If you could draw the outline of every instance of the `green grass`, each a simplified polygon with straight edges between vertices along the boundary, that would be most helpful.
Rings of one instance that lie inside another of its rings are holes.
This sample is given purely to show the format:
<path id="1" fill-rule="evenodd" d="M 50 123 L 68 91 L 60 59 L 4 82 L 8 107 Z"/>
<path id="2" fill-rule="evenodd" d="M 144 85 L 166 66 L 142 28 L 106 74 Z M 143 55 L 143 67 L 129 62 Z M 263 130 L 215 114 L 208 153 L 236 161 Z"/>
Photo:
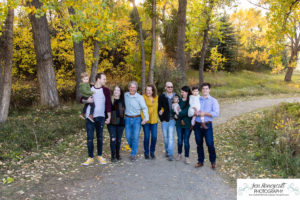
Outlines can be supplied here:
<path id="1" fill-rule="evenodd" d="M 19 159 L 24 151 L 27 152 L 36 151 L 44 147 L 59 145 L 60 141 L 67 136 L 75 133 L 84 128 L 84 121 L 79 118 L 79 116 L 82 105 L 76 104 L 68 104 L 56 109 L 47 109 L 38 107 L 34 108 L 30 108 L 22 111 L 18 110 L 12 111 L 9 115 L 8 120 L 4 123 L 0 124 L 0 160 L 13 159 Z"/>
<path id="2" fill-rule="evenodd" d="M 204 78 L 205 82 L 210 82 L 213 88 L 211 92 L 212 95 L 218 98 L 232 98 L 250 96 L 277 95 L 275 94 L 291 94 L 300 93 L 300 73 L 294 73 L 292 78 L 292 82 L 284 82 L 284 74 L 272 74 L 269 72 L 260 72 L 242 71 L 234 73 L 224 72 L 217 72 L 216 74 L 207 72 L 204 73 Z M 191 85 L 198 85 L 198 71 L 194 70 L 187 70 L 188 84 Z"/>
<path id="3" fill-rule="evenodd" d="M 300 103 L 285 103 L 268 110 L 257 112 L 249 113 L 233 119 L 226 123 L 216 128 L 215 141 L 218 154 L 218 162 L 220 167 L 220 172 L 224 174 L 234 183 L 237 178 L 300 178 L 300 148 L 299 144 L 300 140 L 299 136 L 300 132 L 299 126 L 300 120 Z"/>

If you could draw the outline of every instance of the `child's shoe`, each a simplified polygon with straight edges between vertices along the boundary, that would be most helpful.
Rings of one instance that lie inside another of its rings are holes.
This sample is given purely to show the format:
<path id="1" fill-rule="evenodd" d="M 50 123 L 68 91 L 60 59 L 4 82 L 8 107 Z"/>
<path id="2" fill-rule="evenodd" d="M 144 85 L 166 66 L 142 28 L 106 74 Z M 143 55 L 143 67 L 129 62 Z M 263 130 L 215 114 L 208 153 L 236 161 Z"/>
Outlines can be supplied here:
<path id="1" fill-rule="evenodd" d="M 81 119 L 85 119 L 85 118 L 84 114 L 81 114 L 80 117 Z"/>
<path id="2" fill-rule="evenodd" d="M 89 115 L 88 118 L 90 121 L 94 123 L 95 121 L 93 119 L 93 115 Z"/>
<path id="3" fill-rule="evenodd" d="M 204 122 L 201 122 L 201 127 L 205 129 L 209 129 L 208 128 Z"/>

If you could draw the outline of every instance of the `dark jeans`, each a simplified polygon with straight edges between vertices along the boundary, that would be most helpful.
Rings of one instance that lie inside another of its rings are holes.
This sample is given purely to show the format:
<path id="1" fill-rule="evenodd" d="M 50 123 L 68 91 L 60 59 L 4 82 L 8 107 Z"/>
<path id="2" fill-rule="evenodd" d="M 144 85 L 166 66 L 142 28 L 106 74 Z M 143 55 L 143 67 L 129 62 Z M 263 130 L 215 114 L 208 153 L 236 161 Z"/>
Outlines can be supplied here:
<path id="1" fill-rule="evenodd" d="M 149 154 L 149 147 L 150 133 L 151 131 L 151 137 L 150 154 L 153 155 L 154 155 L 155 149 L 157 138 L 157 123 L 155 124 L 150 124 L 146 123 L 148 124 L 143 125 L 144 137 L 144 154 L 148 156 Z"/>
<path id="2" fill-rule="evenodd" d="M 121 141 L 123 133 L 125 126 L 113 125 L 109 125 L 107 126 L 110 136 L 110 143 L 111 153 L 114 157 L 116 154 L 118 158 L 119 157 L 120 151 Z"/>
<path id="3" fill-rule="evenodd" d="M 205 125 L 209 128 L 207 129 L 201 128 L 201 125 L 198 123 L 197 122 L 194 129 L 196 144 L 197 144 L 198 162 L 203 164 L 205 156 L 204 157 L 203 142 L 203 137 L 205 138 L 206 144 L 208 148 L 209 155 L 209 159 L 211 163 L 215 163 L 216 161 L 216 155 L 213 138 L 213 132 L 212 123 Z"/>
<path id="4" fill-rule="evenodd" d="M 177 144 L 178 148 L 178 154 L 181 154 L 182 152 L 183 143 L 184 143 L 185 155 L 185 157 L 189 157 L 189 152 L 190 148 L 189 139 L 191 134 L 191 130 L 188 128 L 182 128 L 178 126 L 176 126 L 178 140 Z"/>
<path id="5" fill-rule="evenodd" d="M 85 114 L 87 110 L 87 108 L 90 104 L 90 106 L 91 107 L 89 115 L 93 115 L 94 114 L 95 104 L 93 103 L 85 103 L 83 108 L 81 114 Z M 86 100 L 90 97 L 82 97 L 82 99 Z"/>
<path id="6" fill-rule="evenodd" d="M 87 140 L 88 153 L 89 157 L 93 158 L 94 156 L 93 151 L 94 153 L 94 146 L 93 142 L 94 134 L 94 129 L 96 128 L 97 146 L 98 156 L 100 156 L 102 155 L 103 137 L 103 131 L 105 119 L 104 117 L 95 117 L 94 120 L 96 122 L 92 123 L 90 120 L 86 119 Z"/>

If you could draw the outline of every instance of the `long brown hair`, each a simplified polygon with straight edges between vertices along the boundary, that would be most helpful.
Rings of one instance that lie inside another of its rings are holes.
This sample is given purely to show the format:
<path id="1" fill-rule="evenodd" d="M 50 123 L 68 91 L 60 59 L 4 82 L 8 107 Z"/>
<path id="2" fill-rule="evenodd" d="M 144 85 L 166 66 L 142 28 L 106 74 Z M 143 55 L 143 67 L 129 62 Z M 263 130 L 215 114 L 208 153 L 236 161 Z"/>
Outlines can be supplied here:
<path id="1" fill-rule="evenodd" d="M 157 90 L 154 84 L 148 84 L 145 88 L 145 94 L 146 92 L 146 88 L 149 87 L 151 88 L 153 93 L 152 96 L 155 98 L 157 94 Z"/>

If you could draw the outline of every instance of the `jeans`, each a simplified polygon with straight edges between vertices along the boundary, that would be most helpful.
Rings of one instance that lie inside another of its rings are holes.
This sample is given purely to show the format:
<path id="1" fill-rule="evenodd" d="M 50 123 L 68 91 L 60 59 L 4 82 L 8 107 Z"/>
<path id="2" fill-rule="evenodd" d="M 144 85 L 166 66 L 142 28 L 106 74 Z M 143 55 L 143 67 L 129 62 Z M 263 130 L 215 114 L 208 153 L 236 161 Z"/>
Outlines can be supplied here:
<path id="1" fill-rule="evenodd" d="M 216 155 L 213 138 L 213 130 L 212 123 L 205 125 L 209 128 L 207 129 L 201 128 L 199 123 L 196 123 L 194 130 L 196 143 L 197 144 L 198 162 L 203 164 L 205 156 L 204 157 L 203 142 L 203 137 L 205 138 L 206 144 L 208 148 L 209 155 L 209 159 L 211 163 L 215 163 L 216 161 Z"/>
<path id="2" fill-rule="evenodd" d="M 157 123 L 155 124 L 150 124 L 146 123 L 148 124 L 143 125 L 144 137 L 144 151 L 145 155 L 149 156 L 149 147 L 150 133 L 151 131 L 151 139 L 150 154 L 153 155 L 154 155 L 155 149 L 157 138 Z"/>
<path id="3" fill-rule="evenodd" d="M 181 154 L 182 152 L 183 143 L 184 143 L 185 155 L 185 157 L 189 157 L 189 153 L 190 147 L 189 141 L 191 133 L 191 130 L 188 128 L 182 128 L 179 126 L 176 127 L 178 139 L 177 146 L 178 144 L 178 154 Z"/>
<path id="4" fill-rule="evenodd" d="M 118 159 L 120 154 L 121 141 L 124 129 L 124 126 L 113 125 L 109 125 L 107 126 L 110 136 L 110 143 L 111 153 L 113 157 L 117 156 Z"/>
<path id="5" fill-rule="evenodd" d="M 94 146 L 93 142 L 94 136 L 94 129 L 96 128 L 97 146 L 98 156 L 100 156 L 102 155 L 103 137 L 103 131 L 105 119 L 104 117 L 95 117 L 94 120 L 96 122 L 92 123 L 89 119 L 86 119 L 87 140 L 88 154 L 89 157 L 93 158 L 94 156 L 93 151 L 94 153 Z"/>
<path id="6" fill-rule="evenodd" d="M 90 104 L 90 106 L 91 107 L 89 115 L 93 115 L 94 114 L 95 104 L 93 103 L 85 103 L 81 113 L 82 115 L 85 114 L 86 114 L 87 108 Z M 83 100 L 88 100 L 89 97 L 82 97 Z"/>
<path id="7" fill-rule="evenodd" d="M 141 117 L 132 118 L 126 117 L 125 118 L 125 132 L 126 138 L 131 149 L 131 156 L 136 156 L 138 152 L 139 138 L 141 127 Z"/>
<path id="8" fill-rule="evenodd" d="M 162 129 L 164 140 L 165 150 L 168 156 L 173 156 L 174 142 L 175 123 L 175 120 L 170 120 L 169 122 L 163 121 L 162 124 Z"/>

